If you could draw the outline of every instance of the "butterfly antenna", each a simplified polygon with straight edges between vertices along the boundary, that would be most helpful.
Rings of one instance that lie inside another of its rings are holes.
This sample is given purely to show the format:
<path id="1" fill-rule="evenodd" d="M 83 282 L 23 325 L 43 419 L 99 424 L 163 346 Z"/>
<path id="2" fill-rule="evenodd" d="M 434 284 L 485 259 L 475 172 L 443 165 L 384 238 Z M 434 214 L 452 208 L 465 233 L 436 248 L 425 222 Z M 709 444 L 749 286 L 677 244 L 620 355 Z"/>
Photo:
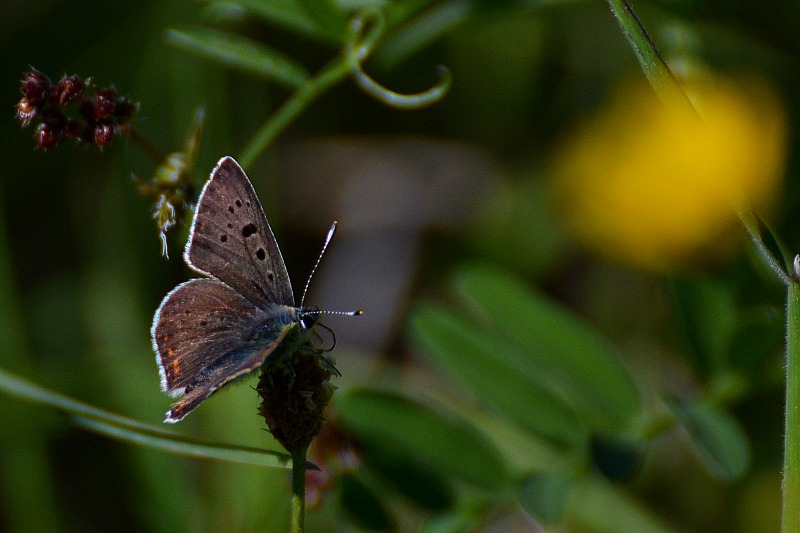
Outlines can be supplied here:
<path id="1" fill-rule="evenodd" d="M 303 308 L 305 298 L 311 281 L 332 238 L 338 222 L 334 220 L 327 234 L 319 255 L 306 281 L 302 296 L 300 303 L 300 308 Z"/>
<path id="2" fill-rule="evenodd" d="M 338 222 L 334 220 L 326 236 L 321 251 L 307 279 L 302 295 L 299 308 L 303 309 L 305 299 L 310 283 L 335 232 Z M 324 314 L 350 316 L 356 316 L 364 314 L 362 310 L 350 311 L 324 311 L 316 310 L 308 314 Z"/>

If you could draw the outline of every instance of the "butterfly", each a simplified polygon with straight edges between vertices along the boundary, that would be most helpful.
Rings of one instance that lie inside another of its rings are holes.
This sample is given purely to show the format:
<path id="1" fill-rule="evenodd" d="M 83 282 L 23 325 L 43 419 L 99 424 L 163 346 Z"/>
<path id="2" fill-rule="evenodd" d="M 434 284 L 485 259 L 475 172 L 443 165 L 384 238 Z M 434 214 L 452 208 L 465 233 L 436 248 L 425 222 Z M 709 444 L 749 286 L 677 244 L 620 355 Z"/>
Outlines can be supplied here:
<path id="1" fill-rule="evenodd" d="M 323 311 L 303 309 L 302 304 L 296 306 L 288 273 L 278 245 L 250 180 L 234 158 L 222 157 L 214 168 L 199 197 L 183 259 L 191 269 L 205 276 L 179 284 L 165 296 L 154 316 L 151 334 L 163 392 L 180 399 L 166 413 L 165 423 L 177 423 L 224 385 L 259 368 L 289 334 L 310 329 Z M 322 250 L 323 254 L 336 228 L 335 221 L 329 231 Z M 349 312 L 326 312 L 353 316 L 362 314 L 361 310 Z"/>

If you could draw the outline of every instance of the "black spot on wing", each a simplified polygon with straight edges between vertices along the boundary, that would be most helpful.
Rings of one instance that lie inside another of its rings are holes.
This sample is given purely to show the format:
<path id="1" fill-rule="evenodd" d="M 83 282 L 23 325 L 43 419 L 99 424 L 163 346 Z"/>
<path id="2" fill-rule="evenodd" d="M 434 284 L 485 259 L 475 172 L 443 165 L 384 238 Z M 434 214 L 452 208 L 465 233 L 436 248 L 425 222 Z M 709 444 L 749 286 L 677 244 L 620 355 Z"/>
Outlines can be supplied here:
<path id="1" fill-rule="evenodd" d="M 248 238 L 253 235 L 257 233 L 257 229 L 256 225 L 252 223 L 249 223 L 242 227 L 242 234 L 244 238 Z"/>

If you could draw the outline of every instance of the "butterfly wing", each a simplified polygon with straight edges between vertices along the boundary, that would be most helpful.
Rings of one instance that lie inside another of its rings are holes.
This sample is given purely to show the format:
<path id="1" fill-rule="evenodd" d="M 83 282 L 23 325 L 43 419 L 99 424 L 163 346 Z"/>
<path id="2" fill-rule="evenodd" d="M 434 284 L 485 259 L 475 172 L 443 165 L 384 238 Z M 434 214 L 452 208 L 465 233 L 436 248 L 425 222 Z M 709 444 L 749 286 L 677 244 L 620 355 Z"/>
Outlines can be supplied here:
<path id="1" fill-rule="evenodd" d="M 185 260 L 190 267 L 199 272 L 216 278 L 228 285 L 256 306 L 267 308 L 272 304 L 295 306 L 291 284 L 283 258 L 254 189 L 245 173 L 232 157 L 225 157 L 220 159 L 200 195 L 184 255 Z"/>
<path id="2" fill-rule="evenodd" d="M 214 279 L 195 279 L 179 285 L 165 297 L 155 315 L 151 333 L 161 379 L 161 389 L 173 396 L 183 396 L 167 414 L 166 422 L 174 423 L 180 420 L 223 385 L 258 368 L 274 350 L 289 330 L 296 325 L 293 307 L 275 306 L 267 311 L 256 306 L 228 286 Z"/>

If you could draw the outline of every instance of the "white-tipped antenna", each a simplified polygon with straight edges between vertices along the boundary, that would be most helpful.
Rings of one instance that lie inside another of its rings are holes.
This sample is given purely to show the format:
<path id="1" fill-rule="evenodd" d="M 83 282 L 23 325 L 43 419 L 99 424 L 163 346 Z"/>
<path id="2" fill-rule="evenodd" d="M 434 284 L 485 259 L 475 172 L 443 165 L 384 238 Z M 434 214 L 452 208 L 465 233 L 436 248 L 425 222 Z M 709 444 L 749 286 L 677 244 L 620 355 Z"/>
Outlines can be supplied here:
<path id="1" fill-rule="evenodd" d="M 300 309 L 303 309 L 305 299 L 311 280 L 315 273 L 328 246 L 333 236 L 339 221 L 334 221 L 331 226 L 327 234 L 319 255 L 307 279 L 302 295 L 300 303 Z M 334 315 L 355 316 L 364 314 L 362 310 L 350 311 L 330 311 L 318 310 L 314 313 Z"/>

